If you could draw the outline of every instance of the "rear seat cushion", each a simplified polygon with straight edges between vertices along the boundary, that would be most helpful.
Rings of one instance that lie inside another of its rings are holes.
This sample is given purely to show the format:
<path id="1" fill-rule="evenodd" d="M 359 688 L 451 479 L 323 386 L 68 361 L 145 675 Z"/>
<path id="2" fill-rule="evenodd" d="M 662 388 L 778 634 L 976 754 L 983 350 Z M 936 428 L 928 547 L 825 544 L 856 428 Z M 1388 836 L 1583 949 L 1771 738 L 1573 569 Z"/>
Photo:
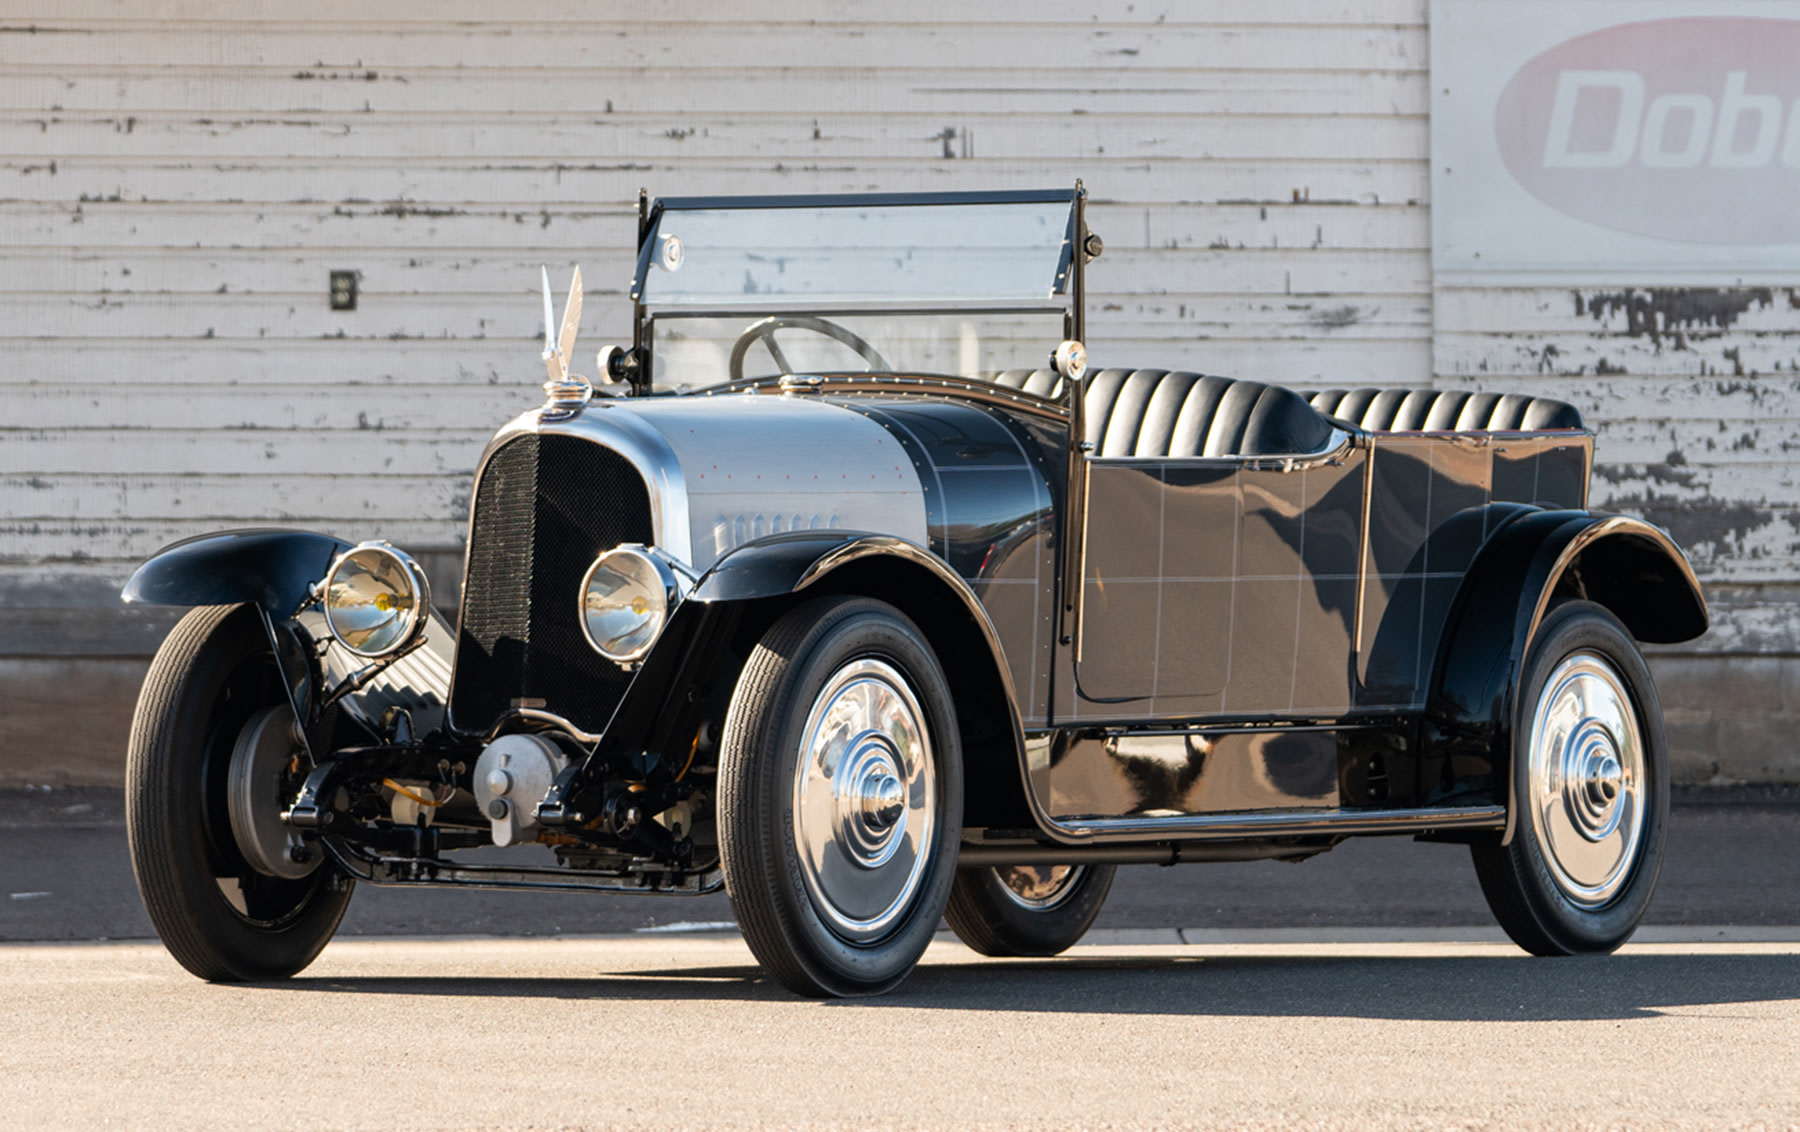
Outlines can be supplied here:
<path id="1" fill-rule="evenodd" d="M 1331 424 L 1296 392 L 1262 383 L 1163 370 L 1118 368 L 1099 371 L 1088 380 L 1085 404 L 1086 436 L 1099 457 L 1268 456 L 1319 452 L 1330 442 Z M 1054 397 L 1061 393 L 1061 380 L 1050 370 L 1013 370 L 994 375 L 994 382 L 1041 396 Z"/>
<path id="2" fill-rule="evenodd" d="M 1371 431 L 1522 431 L 1584 428 L 1580 413 L 1574 406 L 1559 400 L 1515 394 L 1477 393 L 1409 388 L 1391 389 L 1361 388 L 1353 390 L 1333 389 L 1310 395 L 1310 404 L 1321 412 Z"/>

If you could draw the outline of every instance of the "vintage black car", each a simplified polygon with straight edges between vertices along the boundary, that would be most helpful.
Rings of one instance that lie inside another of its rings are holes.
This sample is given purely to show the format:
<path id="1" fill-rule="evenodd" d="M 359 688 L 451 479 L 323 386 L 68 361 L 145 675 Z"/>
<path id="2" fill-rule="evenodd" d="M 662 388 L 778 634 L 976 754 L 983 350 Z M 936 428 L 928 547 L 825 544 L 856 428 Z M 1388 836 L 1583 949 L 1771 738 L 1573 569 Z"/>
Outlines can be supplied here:
<path id="1" fill-rule="evenodd" d="M 1654 525 L 1585 509 L 1594 439 L 1570 404 L 1529 396 L 1400 389 L 1302 391 L 1155 367 L 1085 370 L 1084 267 L 1103 250 L 1074 191 L 640 200 L 632 344 L 601 350 L 592 381 L 569 372 L 581 295 L 578 272 L 558 335 L 545 281 L 547 403 L 500 428 L 476 469 L 458 627 L 433 614 L 424 571 L 396 548 L 292 530 L 231 531 L 173 545 L 136 571 L 127 600 L 194 606 L 163 644 L 141 695 L 130 743 L 128 817 L 135 872 L 154 925 L 177 960 L 204 979 L 274 979 L 305 968 L 333 934 L 356 882 L 699 894 L 724 888 L 755 956 L 801 994 L 879 993 L 907 976 L 943 920 L 986 955 L 1054 955 L 1084 935 L 1121 864 L 1307 858 L 1357 834 L 1467 843 L 1484 895 L 1511 938 L 1540 956 L 1612 950 L 1632 933 L 1651 896 L 1664 851 L 1669 786 L 1664 722 L 1638 642 L 1683 642 L 1704 632 L 1709 614 L 1684 554 Z"/>

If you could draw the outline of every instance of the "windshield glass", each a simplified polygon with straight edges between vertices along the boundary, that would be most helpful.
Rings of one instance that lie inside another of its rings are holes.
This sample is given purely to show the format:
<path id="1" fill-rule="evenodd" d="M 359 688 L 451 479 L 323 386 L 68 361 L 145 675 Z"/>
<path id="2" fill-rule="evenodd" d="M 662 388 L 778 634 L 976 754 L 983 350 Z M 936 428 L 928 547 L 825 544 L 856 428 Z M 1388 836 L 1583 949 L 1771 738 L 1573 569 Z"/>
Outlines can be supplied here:
<path id="1" fill-rule="evenodd" d="M 1073 194 L 1063 192 L 822 198 L 701 198 L 664 200 L 643 248 L 632 294 L 652 313 L 672 309 L 715 312 L 760 309 L 769 313 L 863 307 L 1064 307 Z"/>
<path id="2" fill-rule="evenodd" d="M 653 386 L 660 391 L 691 391 L 739 379 L 795 374 L 879 372 L 946 375 L 987 381 L 1003 370 L 1044 368 L 1064 331 L 1060 312 L 989 313 L 969 314 L 834 314 L 830 316 L 657 316 L 652 322 Z"/>

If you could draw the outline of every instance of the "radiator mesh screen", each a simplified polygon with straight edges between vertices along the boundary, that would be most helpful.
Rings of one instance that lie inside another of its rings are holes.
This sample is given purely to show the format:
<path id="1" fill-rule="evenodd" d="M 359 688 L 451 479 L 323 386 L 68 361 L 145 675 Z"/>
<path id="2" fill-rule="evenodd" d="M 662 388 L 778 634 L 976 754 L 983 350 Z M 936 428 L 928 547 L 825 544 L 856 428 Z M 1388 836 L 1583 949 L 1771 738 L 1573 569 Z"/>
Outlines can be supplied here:
<path id="1" fill-rule="evenodd" d="M 623 542 L 653 542 L 648 492 L 636 470 L 618 453 L 579 438 L 531 434 L 507 442 L 489 460 L 477 485 L 451 709 L 458 728 L 484 730 L 508 707 L 539 707 L 559 714 L 587 731 L 603 730 L 629 681 L 629 675 L 597 654 L 585 640 L 579 622 L 579 583 L 598 554 Z"/>

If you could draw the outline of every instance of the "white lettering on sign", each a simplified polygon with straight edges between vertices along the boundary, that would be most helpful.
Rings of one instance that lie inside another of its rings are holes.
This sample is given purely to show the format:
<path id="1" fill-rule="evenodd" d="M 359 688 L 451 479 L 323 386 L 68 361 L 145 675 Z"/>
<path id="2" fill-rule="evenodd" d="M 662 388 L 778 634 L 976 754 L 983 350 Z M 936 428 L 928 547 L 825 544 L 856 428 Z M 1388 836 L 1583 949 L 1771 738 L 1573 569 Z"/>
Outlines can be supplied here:
<path id="1" fill-rule="evenodd" d="M 1641 75 L 1628 71 L 1567 70 L 1559 73 L 1557 90 L 1548 128 L 1543 164 L 1547 168 L 1612 168 L 1629 162 L 1636 145 L 1638 120 L 1642 113 L 1645 86 Z M 1570 145 L 1578 101 L 1583 91 L 1590 89 L 1617 91 L 1619 104 L 1615 114 L 1611 142 L 1605 150 L 1574 151 Z"/>
<path id="2" fill-rule="evenodd" d="M 1533 196 L 1562 212 L 1609 228 L 1678 242 L 1767 246 L 1800 242 L 1800 99 L 1800 20 L 1699 16 L 1621 24 L 1573 38 L 1540 53 L 1517 70 L 1501 91 L 1494 118 L 1495 139 L 1507 171 Z"/>
<path id="3" fill-rule="evenodd" d="M 1712 168 L 1756 169 L 1774 160 L 1786 108 L 1777 96 L 1747 93 L 1748 71 L 1728 71 L 1720 99 L 1719 130 L 1713 134 L 1715 100 L 1701 93 L 1666 93 L 1651 101 L 1645 112 L 1645 78 L 1635 71 L 1567 70 L 1560 72 L 1548 126 L 1543 161 L 1544 168 L 1613 168 L 1629 164 L 1635 153 L 1647 168 L 1690 168 L 1699 164 L 1710 147 Z M 1574 150 L 1570 143 L 1579 102 L 1585 90 L 1616 93 L 1610 141 L 1602 150 Z M 1798 99 L 1788 120 L 1787 144 L 1782 147 L 1781 162 L 1789 168 L 1800 168 L 1800 103 Z M 1751 143 L 1738 149 L 1738 139 L 1747 135 Z M 1670 148 L 1671 136 L 1680 140 L 1677 148 Z"/>

